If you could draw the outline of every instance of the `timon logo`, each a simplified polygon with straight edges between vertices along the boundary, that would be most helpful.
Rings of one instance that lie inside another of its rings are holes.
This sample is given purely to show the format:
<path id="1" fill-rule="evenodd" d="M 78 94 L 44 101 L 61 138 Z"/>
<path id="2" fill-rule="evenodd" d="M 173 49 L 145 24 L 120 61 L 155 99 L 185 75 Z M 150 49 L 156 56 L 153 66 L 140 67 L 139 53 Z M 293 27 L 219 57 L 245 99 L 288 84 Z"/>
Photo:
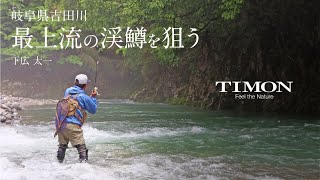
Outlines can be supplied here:
<path id="1" fill-rule="evenodd" d="M 291 93 L 292 89 L 292 85 L 293 81 L 287 81 L 286 83 L 279 81 L 274 82 L 270 81 L 264 81 L 266 82 L 259 81 L 255 81 L 252 85 L 250 82 L 246 81 L 216 81 L 215 85 L 217 86 L 221 83 L 221 90 L 218 92 L 222 92 L 224 93 L 229 92 L 226 90 L 232 88 L 232 92 L 240 93 L 241 92 L 258 92 L 256 93 L 264 92 L 268 93 L 277 92 L 281 92 L 286 91 Z"/>
<path id="2" fill-rule="evenodd" d="M 234 98 L 242 100 L 247 99 L 274 99 L 274 95 L 270 94 L 274 92 L 277 93 L 287 92 L 291 93 L 293 81 L 288 81 L 284 83 L 285 82 L 278 81 L 272 82 L 274 81 L 255 81 L 253 84 L 247 81 L 216 81 L 215 86 L 221 85 L 221 90 L 218 92 L 225 93 L 232 91 L 231 92 L 235 93 L 235 94 Z M 249 94 L 251 93 L 256 93 L 254 94 Z"/>

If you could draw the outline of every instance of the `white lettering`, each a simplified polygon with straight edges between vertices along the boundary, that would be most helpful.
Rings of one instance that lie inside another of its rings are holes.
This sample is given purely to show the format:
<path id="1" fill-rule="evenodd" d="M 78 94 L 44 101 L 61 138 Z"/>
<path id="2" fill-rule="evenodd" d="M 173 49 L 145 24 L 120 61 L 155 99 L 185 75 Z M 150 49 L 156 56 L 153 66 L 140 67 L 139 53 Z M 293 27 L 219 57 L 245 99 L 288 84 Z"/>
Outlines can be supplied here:
<path id="1" fill-rule="evenodd" d="M 276 91 L 277 87 L 276 83 L 269 81 L 265 81 L 267 82 L 263 82 L 261 85 L 261 90 L 264 92 L 272 92 Z M 272 90 L 268 90 L 270 91 L 266 90 L 266 87 L 265 87 L 267 83 L 272 84 Z"/>
<path id="2" fill-rule="evenodd" d="M 249 90 L 249 92 L 252 92 L 255 86 L 256 90 L 253 92 L 261 92 L 259 86 L 260 88 L 260 85 L 261 81 L 256 81 L 252 87 L 249 82 L 245 81 L 243 81 L 244 87 L 244 91 L 242 92 L 248 92 L 246 88 L 246 86 Z"/>
<path id="3" fill-rule="evenodd" d="M 220 82 L 221 84 L 221 91 L 218 92 L 227 92 L 225 87 L 227 83 L 228 84 L 230 85 L 228 86 L 231 86 L 231 82 L 229 81 L 218 81 L 214 84 L 217 86 Z"/>

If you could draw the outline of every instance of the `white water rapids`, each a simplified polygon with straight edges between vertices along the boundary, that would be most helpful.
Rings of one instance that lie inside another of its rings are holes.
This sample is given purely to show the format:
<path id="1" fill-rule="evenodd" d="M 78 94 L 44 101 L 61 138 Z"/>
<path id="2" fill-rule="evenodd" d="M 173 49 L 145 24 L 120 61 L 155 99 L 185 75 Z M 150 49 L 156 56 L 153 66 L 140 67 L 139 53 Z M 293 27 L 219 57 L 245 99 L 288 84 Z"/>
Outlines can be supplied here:
<path id="1" fill-rule="evenodd" d="M 198 175 L 197 179 L 215 179 L 212 173 L 224 167 L 223 163 L 214 163 L 217 159 L 213 158 L 209 161 L 200 158 L 193 158 L 186 156 L 177 156 L 174 158 L 169 158 L 165 155 L 153 154 L 134 156 L 128 154 L 127 149 L 120 149 L 113 144 L 107 142 L 117 141 L 123 139 L 135 139 L 139 138 L 182 135 L 189 132 L 200 133 L 205 130 L 198 127 L 194 127 L 190 129 L 184 129 L 182 128 L 177 131 L 172 131 L 162 128 L 155 128 L 143 133 L 135 133 L 133 132 L 120 134 L 115 132 L 108 132 L 99 130 L 88 125 L 84 126 L 85 138 L 89 148 L 89 159 L 90 163 L 78 163 L 78 155 L 75 148 L 69 148 L 66 153 L 65 163 L 61 164 L 56 161 L 57 142 L 57 138 L 53 138 L 53 131 L 52 126 L 48 126 L 40 125 L 36 126 L 32 125 L 15 125 L 13 126 L 0 126 L 0 180 L 19 179 L 19 180 L 36 179 L 130 179 L 134 178 L 143 179 L 183 179 L 188 178 L 188 173 L 192 177 Z M 202 166 L 202 167 L 198 169 L 192 168 Z M 207 164 L 208 166 L 203 166 L 203 164 Z"/>
<path id="2" fill-rule="evenodd" d="M 23 120 L 20 124 L 8 125 L 0 124 L 0 180 L 24 180 L 79 179 L 83 180 L 128 179 L 184 179 L 317 179 L 319 175 L 319 121 L 295 120 L 264 117 L 240 117 L 223 113 L 194 111 L 185 107 L 160 104 L 131 104 L 120 102 L 108 102 L 109 104 L 101 103 L 97 114 L 89 118 L 87 123 L 83 127 L 86 144 L 89 150 L 89 163 L 85 164 L 78 163 L 78 154 L 76 148 L 67 149 L 65 160 L 63 164 L 58 163 L 56 158 L 57 144 L 57 138 L 53 138 L 54 130 L 54 123 L 52 119 L 54 115 L 54 107 L 50 105 L 33 107 L 22 112 Z"/>

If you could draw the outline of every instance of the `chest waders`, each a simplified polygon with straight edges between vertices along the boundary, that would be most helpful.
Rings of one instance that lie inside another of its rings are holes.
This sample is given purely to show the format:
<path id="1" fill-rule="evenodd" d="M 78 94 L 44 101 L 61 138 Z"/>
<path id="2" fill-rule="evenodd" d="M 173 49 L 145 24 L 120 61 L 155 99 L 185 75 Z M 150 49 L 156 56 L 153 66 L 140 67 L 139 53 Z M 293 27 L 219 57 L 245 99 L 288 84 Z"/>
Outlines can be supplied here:
<path id="1" fill-rule="evenodd" d="M 82 128 L 79 126 L 77 126 L 76 130 L 71 128 L 66 125 L 62 130 L 61 127 L 67 122 L 64 122 L 68 115 L 69 116 L 76 116 L 81 122 L 83 124 L 87 116 L 86 112 L 80 107 L 76 98 L 78 94 L 71 98 L 71 95 L 70 95 L 63 99 L 58 102 L 57 107 L 56 120 L 59 122 L 56 122 L 57 128 L 55 135 L 56 136 L 57 134 L 66 138 L 63 142 L 60 142 L 60 136 L 59 139 L 59 144 L 57 154 L 57 158 L 60 163 L 64 162 L 65 154 L 66 150 L 68 147 L 69 140 L 73 140 L 70 138 L 76 138 L 71 135 L 78 131 L 79 133 L 78 128 Z M 84 141 L 78 142 L 71 141 L 72 146 L 73 145 L 77 148 L 79 156 L 79 160 L 82 164 L 82 162 L 87 162 L 88 160 L 88 150 L 85 146 Z M 80 110 L 83 116 L 83 118 L 79 116 L 76 112 L 76 108 Z M 61 117 L 65 117 L 63 119 L 59 119 L 61 113 L 57 113 L 60 112 L 64 112 L 63 116 Z M 65 129 L 66 127 L 68 132 L 72 131 L 72 133 L 67 133 L 63 130 L 67 130 Z M 82 139 L 83 139 L 82 129 L 80 134 Z"/>

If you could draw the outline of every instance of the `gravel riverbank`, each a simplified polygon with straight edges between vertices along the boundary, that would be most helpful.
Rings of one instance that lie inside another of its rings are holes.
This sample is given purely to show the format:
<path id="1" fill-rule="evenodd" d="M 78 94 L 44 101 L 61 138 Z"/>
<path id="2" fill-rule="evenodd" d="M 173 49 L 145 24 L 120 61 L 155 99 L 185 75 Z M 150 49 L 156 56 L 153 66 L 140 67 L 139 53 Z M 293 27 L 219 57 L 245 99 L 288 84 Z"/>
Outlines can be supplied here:
<path id="1" fill-rule="evenodd" d="M 19 122 L 21 118 L 17 112 L 23 109 L 27 106 L 34 105 L 53 104 L 57 103 L 57 100 L 45 99 L 35 99 L 20 97 L 16 97 L 9 95 L 0 94 L 0 102 L 1 100 L 0 109 L 0 122 L 6 124 L 11 124 Z"/>

